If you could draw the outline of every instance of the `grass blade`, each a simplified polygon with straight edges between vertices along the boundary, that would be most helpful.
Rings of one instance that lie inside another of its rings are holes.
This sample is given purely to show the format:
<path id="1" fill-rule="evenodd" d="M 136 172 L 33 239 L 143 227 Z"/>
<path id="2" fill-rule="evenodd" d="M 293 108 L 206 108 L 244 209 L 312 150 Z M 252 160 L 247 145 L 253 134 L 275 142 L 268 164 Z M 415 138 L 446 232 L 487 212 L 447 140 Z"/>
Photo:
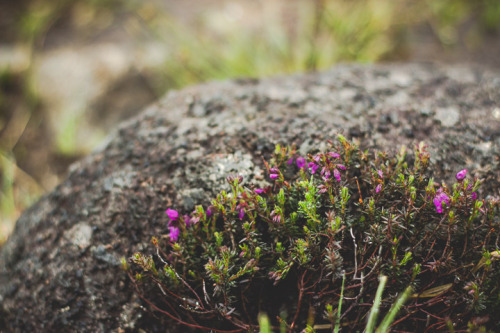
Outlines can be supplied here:
<path id="1" fill-rule="evenodd" d="M 376 331 L 377 333 L 386 332 L 389 330 L 389 326 L 391 325 L 400 309 L 413 292 L 413 288 L 410 286 L 408 286 L 403 293 L 402 293 L 391 307 L 391 308 Z"/>
<path id="2" fill-rule="evenodd" d="M 376 321 L 379 311 L 382 295 L 385 285 L 387 281 L 387 276 L 380 276 L 379 279 L 379 285 L 376 292 L 374 303 L 370 311 L 370 312 L 367 325 L 365 331 L 367 333 L 373 333 L 374 331 Z"/>
<path id="3" fill-rule="evenodd" d="M 334 333 L 338 333 L 340 328 L 340 323 L 341 311 L 343 296 L 344 287 L 345 279 L 345 273 L 343 273 L 343 277 L 341 291 L 339 303 L 338 308 L 337 317 L 336 319 Z"/>
<path id="4" fill-rule="evenodd" d="M 269 319 L 267 315 L 265 314 L 260 314 L 258 318 L 259 324 L 259 328 L 260 328 L 259 332 L 262 333 L 271 333 L 271 329 Z"/>

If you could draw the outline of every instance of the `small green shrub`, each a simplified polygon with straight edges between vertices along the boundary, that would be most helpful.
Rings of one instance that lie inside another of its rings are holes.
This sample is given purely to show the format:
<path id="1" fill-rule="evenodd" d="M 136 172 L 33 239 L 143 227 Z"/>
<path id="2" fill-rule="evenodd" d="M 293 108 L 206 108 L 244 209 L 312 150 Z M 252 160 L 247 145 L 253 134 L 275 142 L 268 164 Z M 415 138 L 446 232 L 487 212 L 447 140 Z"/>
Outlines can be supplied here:
<path id="1" fill-rule="evenodd" d="M 410 156 L 404 147 L 394 158 L 383 152 L 371 154 L 339 135 L 339 143 L 330 142 L 331 150 L 304 157 L 298 156 L 294 148 L 277 146 L 273 157 L 266 167 L 271 183 L 264 188 L 242 185 L 242 176 L 228 176 L 231 192 L 220 192 L 207 209 L 199 206 L 189 215 L 182 216 L 172 208 L 166 211 L 170 221 L 168 237 L 153 238 L 154 254 L 137 253 L 131 258 L 132 266 L 124 264 L 141 297 L 155 310 L 186 326 L 215 331 L 259 331 L 258 314 L 267 313 L 271 330 L 312 332 L 319 329 L 357 331 L 375 327 L 377 317 L 368 313 L 387 314 L 392 304 L 395 309 L 382 321 L 382 327 L 414 331 L 446 331 L 452 326 L 456 331 L 475 327 L 500 328 L 500 318 L 494 315 L 500 312 L 499 227 L 499 199 L 479 200 L 476 193 L 481 181 L 468 178 L 464 169 L 456 174 L 457 182 L 450 187 L 433 182 L 428 154 L 421 143 Z M 387 285 L 377 293 L 378 277 L 387 276 Z M 411 294 L 405 305 L 402 299 L 395 301 L 403 292 Z"/>

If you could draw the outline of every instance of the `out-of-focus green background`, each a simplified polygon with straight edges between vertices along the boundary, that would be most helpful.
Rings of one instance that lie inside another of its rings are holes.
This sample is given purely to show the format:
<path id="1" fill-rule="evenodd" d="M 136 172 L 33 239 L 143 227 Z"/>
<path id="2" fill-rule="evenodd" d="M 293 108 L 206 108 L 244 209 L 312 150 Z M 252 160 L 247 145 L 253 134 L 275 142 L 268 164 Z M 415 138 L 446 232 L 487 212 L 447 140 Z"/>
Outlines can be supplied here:
<path id="1" fill-rule="evenodd" d="M 320 70 L 341 62 L 432 61 L 450 63 L 475 63 L 500 68 L 500 1 L 494 0 L 169 0 L 0 0 L 0 244 L 6 239 L 20 213 L 42 195 L 56 186 L 66 174 L 68 166 L 94 148 L 119 121 L 135 114 L 146 105 L 155 101 L 168 90 L 207 80 L 241 77 L 263 77 L 275 74 Z"/>

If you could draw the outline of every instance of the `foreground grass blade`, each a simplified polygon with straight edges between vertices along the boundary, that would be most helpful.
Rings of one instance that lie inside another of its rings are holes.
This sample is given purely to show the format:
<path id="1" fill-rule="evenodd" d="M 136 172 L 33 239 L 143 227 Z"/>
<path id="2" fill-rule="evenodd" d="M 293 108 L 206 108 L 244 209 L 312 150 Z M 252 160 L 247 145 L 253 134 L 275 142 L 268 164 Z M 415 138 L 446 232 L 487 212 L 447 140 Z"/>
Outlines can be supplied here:
<path id="1" fill-rule="evenodd" d="M 262 333 L 271 333 L 271 329 L 269 319 L 267 315 L 265 314 L 260 314 L 258 318 L 260 330 L 259 332 Z"/>
<path id="2" fill-rule="evenodd" d="M 344 272 L 343 277 L 341 291 L 339 303 L 338 308 L 337 316 L 335 326 L 334 333 L 338 333 L 340 328 L 340 323 L 341 311 L 343 296 L 344 287 L 345 279 L 345 274 Z"/>
<path id="3" fill-rule="evenodd" d="M 374 331 L 376 321 L 379 311 L 383 291 L 385 287 L 385 285 L 387 281 L 387 276 L 380 276 L 379 279 L 379 285 L 376 292 L 374 303 L 371 309 L 369 316 L 367 325 L 365 331 L 367 333 L 373 333 Z"/>
<path id="4" fill-rule="evenodd" d="M 388 332 L 389 330 L 389 326 L 391 325 L 400 309 L 402 306 L 410 296 L 414 289 L 410 286 L 408 286 L 405 290 L 398 298 L 395 303 L 391 306 L 391 308 L 376 331 L 378 333 Z"/>

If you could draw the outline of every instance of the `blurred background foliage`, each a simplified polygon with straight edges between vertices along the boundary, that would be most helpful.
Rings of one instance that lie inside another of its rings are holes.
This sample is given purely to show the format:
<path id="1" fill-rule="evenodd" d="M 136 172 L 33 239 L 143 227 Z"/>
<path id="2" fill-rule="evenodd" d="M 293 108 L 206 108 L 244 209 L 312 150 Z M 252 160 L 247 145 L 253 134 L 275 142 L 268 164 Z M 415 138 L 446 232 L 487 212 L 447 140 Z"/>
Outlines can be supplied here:
<path id="1" fill-rule="evenodd" d="M 66 174 L 69 164 L 81 158 L 98 144 L 117 122 L 133 115 L 169 90 L 204 81 L 240 77 L 262 77 L 278 74 L 320 70 L 342 62 L 425 61 L 478 63 L 500 68 L 500 1 L 494 0 L 185 0 L 0 0 L 0 244 L 6 239 L 20 213 L 46 192 L 52 189 Z"/>

